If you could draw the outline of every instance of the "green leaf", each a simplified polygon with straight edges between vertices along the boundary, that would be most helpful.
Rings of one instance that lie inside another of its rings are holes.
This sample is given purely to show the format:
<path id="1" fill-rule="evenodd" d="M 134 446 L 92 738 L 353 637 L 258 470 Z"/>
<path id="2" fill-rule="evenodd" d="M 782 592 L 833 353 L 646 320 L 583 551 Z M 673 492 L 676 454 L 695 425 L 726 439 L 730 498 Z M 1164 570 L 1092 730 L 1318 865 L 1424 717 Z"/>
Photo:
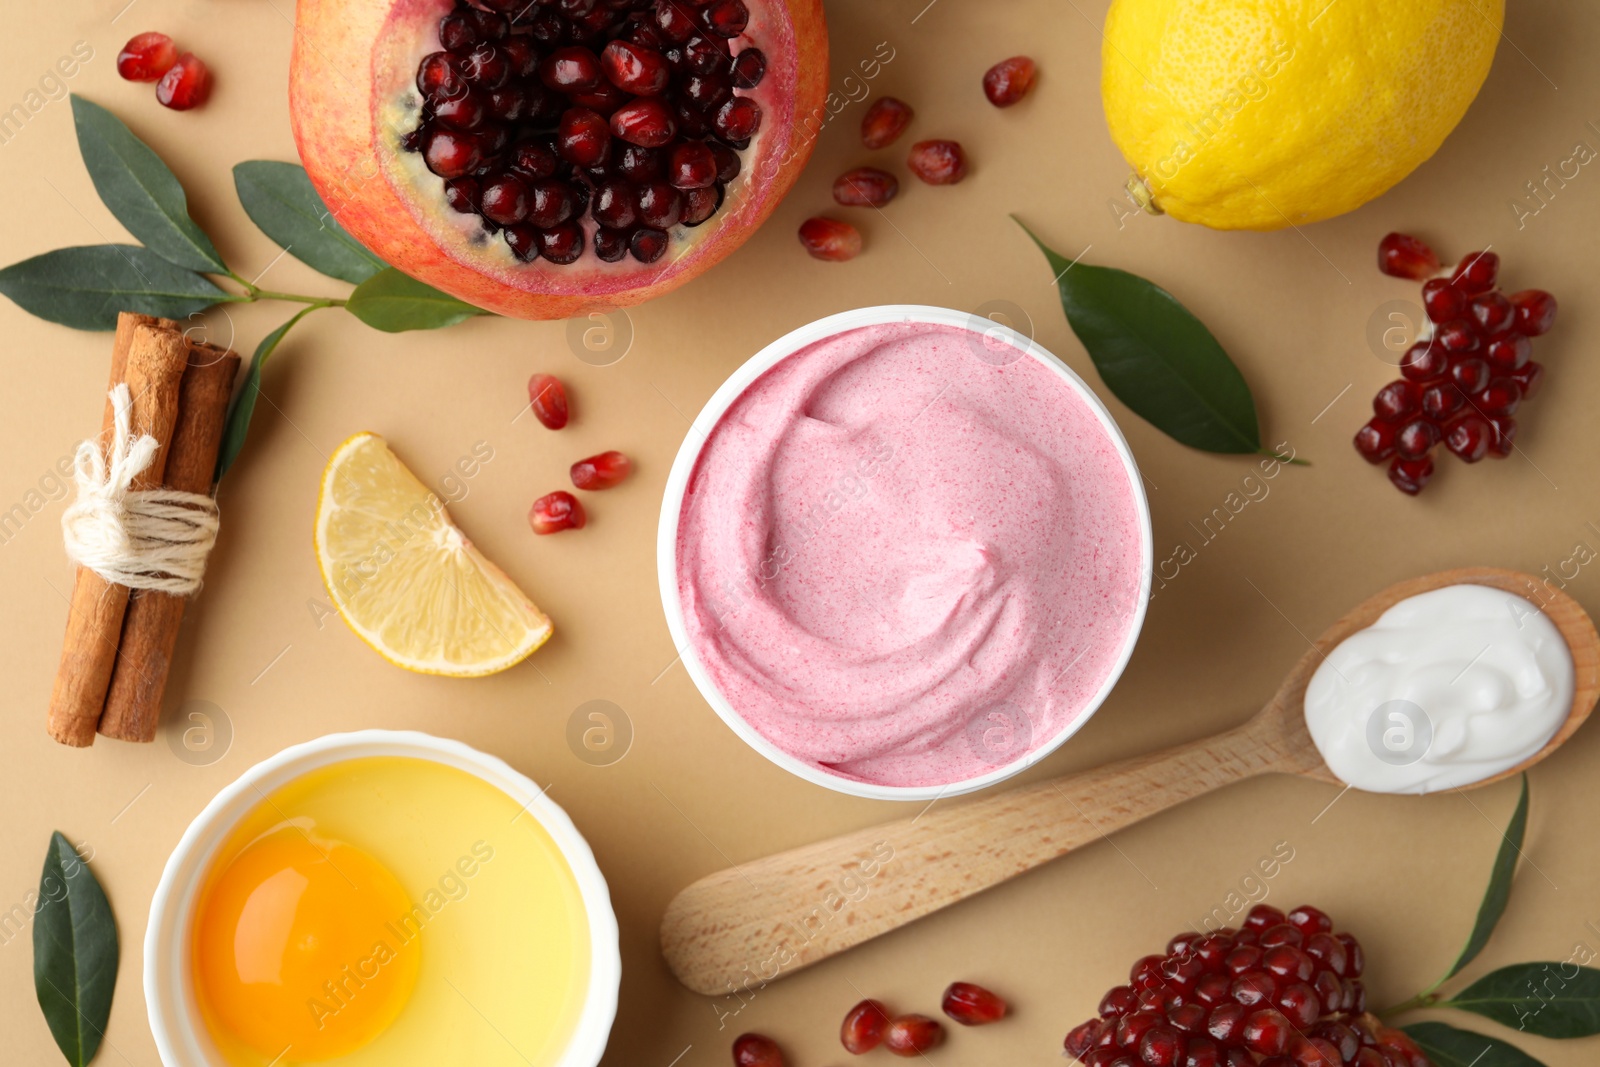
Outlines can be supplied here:
<path id="1" fill-rule="evenodd" d="M 1495 860 L 1489 884 L 1484 895 L 1473 930 L 1463 950 L 1443 980 L 1447 980 L 1457 974 L 1482 951 L 1506 908 L 1526 829 L 1529 799 L 1528 777 L 1523 773 L 1519 801 L 1505 832 Z"/>
<path id="2" fill-rule="evenodd" d="M 328 305 L 316 304 L 304 308 L 261 341 L 255 351 L 243 385 L 228 412 L 214 480 L 219 481 L 236 460 L 244 445 L 259 395 L 262 372 L 265 364 L 292 327 L 311 312 Z"/>
<path id="3" fill-rule="evenodd" d="M 99 105 L 73 94 L 71 98 L 81 155 L 102 201 L 123 226 L 146 247 L 171 263 L 194 271 L 227 274 L 227 269 L 209 237 L 189 217 L 184 190 L 168 166 L 117 117 Z"/>
<path id="4" fill-rule="evenodd" d="M 358 285 L 388 267 L 339 225 L 316 191 L 303 168 L 296 164 L 258 160 L 237 164 L 233 171 L 238 195 L 247 214 L 264 233 L 297 258 L 323 274 Z"/>
<path id="5" fill-rule="evenodd" d="M 1402 1028 L 1423 1050 L 1436 1067 L 1545 1067 L 1542 1063 L 1506 1042 L 1476 1032 L 1458 1029 L 1443 1023 L 1421 1022 Z"/>
<path id="6" fill-rule="evenodd" d="M 37 997 L 57 1045 L 71 1065 L 82 1067 L 95 1058 L 110 1012 L 119 960 L 118 937 L 114 918 L 101 886 L 69 841 L 59 831 L 53 833 L 41 876 L 33 933 L 34 974 Z"/>
<path id="7" fill-rule="evenodd" d="M 387 268 L 358 286 L 347 300 L 346 309 L 369 326 L 385 332 L 399 332 L 441 328 L 456 324 L 470 317 L 488 313 L 481 309 L 451 297 L 392 268 Z"/>
<path id="8" fill-rule="evenodd" d="M 1600 1034 L 1600 971 L 1567 962 L 1534 962 L 1508 966 L 1488 974 L 1441 1004 L 1485 1016 L 1510 1028 L 1550 1038 L 1572 1038 Z"/>
<path id="9" fill-rule="evenodd" d="M 60 249 L 37 256 L 0 270 L 0 292 L 32 315 L 80 330 L 114 330 L 119 310 L 180 319 L 218 303 L 241 299 L 224 291 L 202 275 L 177 267 L 148 249 L 132 245 L 98 245 Z"/>
<path id="10" fill-rule="evenodd" d="M 1168 292 L 1153 283 L 1129 272 L 1068 261 L 1023 227 L 1045 255 L 1055 276 L 1067 318 L 1111 392 L 1136 413 L 1178 442 L 1210 453 L 1263 453 L 1254 401 L 1245 379 L 1209 330 Z"/>

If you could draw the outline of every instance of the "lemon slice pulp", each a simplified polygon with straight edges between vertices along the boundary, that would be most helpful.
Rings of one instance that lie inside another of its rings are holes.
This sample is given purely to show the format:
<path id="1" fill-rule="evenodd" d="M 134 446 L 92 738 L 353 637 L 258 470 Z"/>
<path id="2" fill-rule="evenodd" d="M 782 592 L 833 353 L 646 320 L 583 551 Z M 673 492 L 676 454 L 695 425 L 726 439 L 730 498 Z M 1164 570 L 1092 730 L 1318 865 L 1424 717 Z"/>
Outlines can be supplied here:
<path id="1" fill-rule="evenodd" d="M 319 569 L 336 610 L 353 631 L 393 664 L 421 673 L 465 677 L 492 674 L 520 662 L 543 644 L 554 630 L 549 619 L 500 569 L 488 560 L 452 521 L 441 500 L 404 466 L 378 434 L 360 433 L 343 442 L 328 461 L 321 484 L 314 537 Z"/>

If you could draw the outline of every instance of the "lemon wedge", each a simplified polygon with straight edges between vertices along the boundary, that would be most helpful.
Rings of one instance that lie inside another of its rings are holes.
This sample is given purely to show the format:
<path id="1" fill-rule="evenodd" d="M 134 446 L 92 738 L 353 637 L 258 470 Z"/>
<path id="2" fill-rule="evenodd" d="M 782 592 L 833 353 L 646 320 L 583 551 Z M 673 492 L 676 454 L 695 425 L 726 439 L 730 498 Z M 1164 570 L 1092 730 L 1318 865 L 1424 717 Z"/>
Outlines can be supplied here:
<path id="1" fill-rule="evenodd" d="M 504 670 L 529 656 L 553 634 L 550 619 L 498 568 L 479 551 L 453 522 L 440 499 L 406 468 L 378 434 L 360 433 L 342 443 L 327 463 L 320 490 L 313 542 L 323 580 L 337 612 L 355 633 L 391 662 L 414 672 L 459 677 L 481 676 Z"/>

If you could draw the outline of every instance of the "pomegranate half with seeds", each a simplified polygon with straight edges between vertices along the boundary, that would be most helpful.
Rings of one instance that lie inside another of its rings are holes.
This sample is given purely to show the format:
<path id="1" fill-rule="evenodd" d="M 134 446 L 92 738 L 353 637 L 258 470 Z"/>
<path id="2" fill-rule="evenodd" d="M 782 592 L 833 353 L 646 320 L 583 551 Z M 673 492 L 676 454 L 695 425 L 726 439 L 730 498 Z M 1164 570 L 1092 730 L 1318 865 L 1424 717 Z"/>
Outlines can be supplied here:
<path id="1" fill-rule="evenodd" d="M 418 279 L 487 310 L 525 319 L 548 319 L 641 302 L 676 288 L 730 254 L 770 216 L 809 158 L 827 90 L 827 33 L 820 0 L 300 0 L 291 71 L 291 112 L 297 144 L 308 174 L 337 220 L 381 258 Z"/>

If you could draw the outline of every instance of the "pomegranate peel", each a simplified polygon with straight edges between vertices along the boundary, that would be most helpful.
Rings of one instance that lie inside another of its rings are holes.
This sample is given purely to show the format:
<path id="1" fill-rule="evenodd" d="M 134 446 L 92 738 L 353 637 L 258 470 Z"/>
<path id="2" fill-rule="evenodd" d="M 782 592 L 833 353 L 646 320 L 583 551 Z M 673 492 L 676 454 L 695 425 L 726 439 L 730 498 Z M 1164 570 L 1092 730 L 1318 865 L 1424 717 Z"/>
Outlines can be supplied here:
<path id="1" fill-rule="evenodd" d="M 510 226 L 501 234 L 488 232 L 478 215 L 452 207 L 445 181 L 428 167 L 418 135 L 424 101 L 416 83 L 424 59 L 441 50 L 441 20 L 458 10 L 452 0 L 299 0 L 290 82 L 291 117 L 296 141 L 308 174 L 334 216 L 376 255 L 417 279 L 484 309 L 529 320 L 567 317 L 599 308 L 632 305 L 665 293 L 694 278 L 737 248 L 767 219 L 795 181 L 814 147 L 804 122 L 823 113 L 827 73 L 827 35 L 821 0 L 747 0 L 748 19 L 735 39 L 723 41 L 734 61 L 747 47 L 760 49 L 760 81 L 704 115 L 705 136 L 738 134 L 758 120 L 748 144 L 732 144 L 742 161 L 721 199 L 698 198 L 695 213 L 714 212 L 694 226 L 674 220 L 664 244 L 650 234 L 609 263 L 596 250 L 621 248 L 618 235 L 599 237 L 600 227 L 585 209 L 575 224 L 582 241 L 568 266 L 572 233 L 530 241 L 526 233 L 516 235 L 530 259 L 513 252 Z M 488 105 L 514 115 L 516 101 L 506 96 L 502 68 L 527 68 L 530 48 L 543 59 L 555 48 L 538 43 L 540 27 L 556 15 L 552 8 L 540 8 L 528 26 L 497 43 L 526 41 L 500 56 L 474 54 L 476 66 L 457 73 L 478 92 L 500 93 Z M 486 166 L 516 147 L 485 139 L 451 147 L 450 164 L 483 181 L 497 175 Z M 586 96 L 593 110 L 616 112 L 630 96 L 612 85 L 613 92 Z M 747 82 L 755 75 L 753 59 L 731 71 Z M 648 28 L 667 49 L 666 29 Z M 739 24 L 718 18 L 719 33 Z M 537 129 L 556 125 L 534 119 Z M 624 144 L 609 149 L 620 158 Z"/>

